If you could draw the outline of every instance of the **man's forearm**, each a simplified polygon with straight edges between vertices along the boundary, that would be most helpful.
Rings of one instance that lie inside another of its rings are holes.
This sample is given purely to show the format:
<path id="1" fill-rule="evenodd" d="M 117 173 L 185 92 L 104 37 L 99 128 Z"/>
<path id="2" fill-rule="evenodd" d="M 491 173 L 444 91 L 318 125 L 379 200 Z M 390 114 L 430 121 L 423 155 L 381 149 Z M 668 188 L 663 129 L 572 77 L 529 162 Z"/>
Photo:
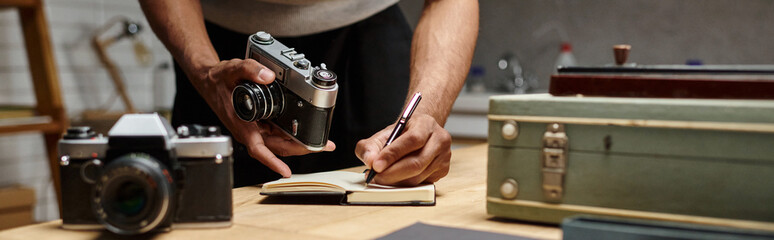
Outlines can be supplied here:
<path id="1" fill-rule="evenodd" d="M 413 37 L 411 52 L 411 81 L 409 91 L 409 96 L 418 91 L 423 93 L 423 99 L 417 111 L 431 115 L 442 127 L 445 123 L 453 103 L 463 85 L 469 69 L 474 50 L 478 32 L 479 17 L 478 2 L 474 0 L 427 0 Z"/>
<path id="2" fill-rule="evenodd" d="M 141 6 L 152 28 L 156 35 L 164 44 L 181 66 L 191 80 L 205 78 L 199 75 L 207 73 L 199 70 L 219 63 L 219 59 L 217 54 L 212 45 L 205 29 L 201 6 L 199 0 L 140 0 Z M 194 83 L 195 86 L 201 84 L 207 84 L 203 82 L 201 83 Z"/>

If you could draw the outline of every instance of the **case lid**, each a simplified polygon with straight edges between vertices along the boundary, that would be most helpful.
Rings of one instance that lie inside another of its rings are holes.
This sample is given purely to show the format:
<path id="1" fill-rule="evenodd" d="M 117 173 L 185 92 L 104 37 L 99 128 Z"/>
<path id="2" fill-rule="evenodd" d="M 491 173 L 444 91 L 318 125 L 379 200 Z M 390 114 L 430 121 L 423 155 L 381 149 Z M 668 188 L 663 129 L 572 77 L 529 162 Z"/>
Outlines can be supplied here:
<path id="1" fill-rule="evenodd" d="M 556 97 L 545 94 L 494 96 L 490 98 L 489 122 L 489 145 L 494 146 L 541 149 L 547 123 L 564 123 L 570 152 L 577 151 L 602 154 L 626 154 L 647 155 L 656 158 L 666 156 L 708 159 L 725 159 L 754 160 L 758 165 L 762 159 L 767 164 L 774 164 L 774 124 L 774 101 L 752 100 L 653 99 L 641 98 L 567 97 Z M 517 122 L 515 138 L 510 130 L 514 127 L 505 127 L 506 121 Z"/>
<path id="2" fill-rule="evenodd" d="M 749 123 L 774 123 L 774 101 L 762 100 L 731 100 L 685 99 L 643 98 L 585 97 L 570 96 L 562 97 L 555 97 L 548 94 L 528 94 L 524 95 L 500 95 L 490 97 L 489 115 L 516 115 L 520 116 L 586 118 L 607 119 L 665 120 L 700 122 Z M 631 122 L 636 126 L 638 122 Z"/>
<path id="3" fill-rule="evenodd" d="M 647 65 L 625 64 L 591 67 L 560 67 L 557 74 L 551 76 L 549 93 L 558 96 L 564 96 L 580 94 L 588 96 L 628 97 L 673 98 L 707 98 L 730 99 L 774 99 L 774 65 L 702 65 L 698 66 L 684 65 Z"/>

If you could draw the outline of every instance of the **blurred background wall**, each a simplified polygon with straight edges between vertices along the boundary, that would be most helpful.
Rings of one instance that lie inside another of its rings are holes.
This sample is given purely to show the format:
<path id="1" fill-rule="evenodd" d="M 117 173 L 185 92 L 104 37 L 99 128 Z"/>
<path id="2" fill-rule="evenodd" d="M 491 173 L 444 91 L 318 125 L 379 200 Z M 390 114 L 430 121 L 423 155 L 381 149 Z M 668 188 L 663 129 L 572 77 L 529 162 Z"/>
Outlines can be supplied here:
<path id="1" fill-rule="evenodd" d="M 625 1 L 607 0 L 586 1 L 574 0 L 488 0 L 480 2 L 480 31 L 473 64 L 484 70 L 480 77 L 489 83 L 497 83 L 507 77 L 496 65 L 503 54 L 510 53 L 521 63 L 524 73 L 535 78 L 538 85 L 529 92 L 545 92 L 548 85 L 548 77 L 553 72 L 562 41 L 569 42 L 578 65 L 599 65 L 613 62 L 611 48 L 613 44 L 626 43 L 633 45 L 630 61 L 647 64 L 682 64 L 691 58 L 707 64 L 774 64 L 774 0 L 737 0 L 629 0 Z M 140 111 L 150 111 L 171 106 L 170 97 L 175 91 L 169 84 L 173 77 L 169 68 L 170 56 L 150 30 L 136 1 L 126 0 L 46 0 L 46 9 L 65 105 L 69 116 L 77 121 L 83 111 L 107 107 L 112 110 L 123 110 L 121 103 L 107 104 L 115 93 L 108 73 L 99 61 L 90 43 L 91 34 L 112 17 L 122 15 L 139 22 L 144 28 L 138 37 L 152 52 L 152 60 L 148 66 L 136 62 L 132 41 L 119 42 L 108 50 L 110 57 L 117 63 L 126 82 L 130 96 Z M 0 135 L 0 186 L 19 183 L 36 188 L 37 203 L 35 211 L 36 220 L 41 221 L 59 218 L 46 162 L 42 138 L 39 134 Z M 0 104 L 34 105 L 34 97 L 16 10 L 0 10 Z M 463 115 L 473 112 L 479 117 L 486 113 L 486 92 L 483 98 L 467 98 L 464 92 L 457 104 L 480 110 L 463 109 Z M 412 26 L 418 21 L 423 1 L 415 0 L 403 0 L 400 5 Z M 474 126 L 460 127 L 485 135 L 486 122 L 474 121 Z M 450 121 L 446 128 L 461 128 Z"/>
<path id="2" fill-rule="evenodd" d="M 613 0 L 484 0 L 480 3 L 480 31 L 473 64 L 485 67 L 485 77 L 488 81 L 498 77 L 497 61 L 505 52 L 511 52 L 518 57 L 525 71 L 537 74 L 542 90 L 548 89 L 548 76 L 553 72 L 561 42 L 568 41 L 572 46 L 573 53 L 578 63 L 584 65 L 597 65 L 613 63 L 612 45 L 624 43 L 632 45 L 629 61 L 644 64 L 683 64 L 689 59 L 699 60 L 706 64 L 774 64 L 774 1 L 766 0 L 737 1 L 733 0 L 664 0 L 660 1 L 642 0 L 617 1 Z M 401 1 L 400 5 L 411 23 L 417 23 L 424 1 Z"/>
<path id="3" fill-rule="evenodd" d="M 456 139 L 465 138 L 481 142 L 486 138 L 487 126 L 486 115 L 489 95 L 513 93 L 513 64 L 502 70 L 497 66 L 505 54 L 512 54 L 511 62 L 519 61 L 524 81 L 532 84 L 526 93 L 547 92 L 550 76 L 555 70 L 562 41 L 572 45 L 572 52 L 578 65 L 601 65 L 613 63 L 612 45 L 625 43 L 632 45 L 629 61 L 641 64 L 685 64 L 688 60 L 705 64 L 774 64 L 774 1 L 764 0 L 737 1 L 733 0 L 629 0 L 625 1 L 607 0 L 481 0 L 480 4 L 480 29 L 468 86 L 458 98 L 446 127 Z M 415 25 L 421 13 L 423 1 L 405 0 L 399 3 L 409 22 Z M 487 92 L 481 93 L 470 87 L 471 83 L 484 82 Z"/>

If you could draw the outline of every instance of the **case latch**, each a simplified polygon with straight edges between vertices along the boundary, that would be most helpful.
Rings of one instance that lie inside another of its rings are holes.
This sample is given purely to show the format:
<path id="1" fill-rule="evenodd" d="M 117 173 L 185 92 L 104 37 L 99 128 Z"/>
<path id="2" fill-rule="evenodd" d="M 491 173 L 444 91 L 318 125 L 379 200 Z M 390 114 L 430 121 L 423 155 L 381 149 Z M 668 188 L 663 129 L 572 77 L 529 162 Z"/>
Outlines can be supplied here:
<path id="1" fill-rule="evenodd" d="M 559 123 L 552 123 L 548 125 L 543 138 L 543 144 L 541 160 L 542 164 L 542 181 L 543 195 L 547 202 L 560 203 L 563 195 L 563 190 L 564 176 L 566 172 L 568 147 L 569 141 L 564 129 L 564 125 Z"/>

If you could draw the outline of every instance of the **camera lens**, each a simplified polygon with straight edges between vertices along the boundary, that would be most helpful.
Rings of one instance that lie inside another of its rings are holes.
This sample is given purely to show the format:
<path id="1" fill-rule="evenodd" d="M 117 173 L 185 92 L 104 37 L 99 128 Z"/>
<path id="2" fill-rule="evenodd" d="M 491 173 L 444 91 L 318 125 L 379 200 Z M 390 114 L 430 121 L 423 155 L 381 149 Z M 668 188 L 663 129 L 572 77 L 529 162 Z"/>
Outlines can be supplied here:
<path id="1" fill-rule="evenodd" d="M 245 82 L 237 86 L 232 93 L 232 103 L 236 113 L 240 119 L 247 121 L 253 121 L 261 119 L 269 119 L 278 116 L 282 112 L 284 104 L 284 98 L 281 85 L 276 82 L 270 84 L 264 85 L 249 82 Z"/>
<path id="2" fill-rule="evenodd" d="M 148 196 L 142 183 L 135 181 L 125 181 L 119 186 L 113 200 L 109 202 L 110 207 L 113 211 L 123 215 L 124 218 L 136 216 L 145 207 L 148 200 Z"/>
<path id="3" fill-rule="evenodd" d="M 172 213 L 170 206 L 173 194 L 172 179 L 167 169 L 155 159 L 149 155 L 142 153 L 131 153 L 120 157 L 108 164 L 97 182 L 93 204 L 97 218 L 108 230 L 120 234 L 138 234 L 147 232 L 155 228 Z"/>

